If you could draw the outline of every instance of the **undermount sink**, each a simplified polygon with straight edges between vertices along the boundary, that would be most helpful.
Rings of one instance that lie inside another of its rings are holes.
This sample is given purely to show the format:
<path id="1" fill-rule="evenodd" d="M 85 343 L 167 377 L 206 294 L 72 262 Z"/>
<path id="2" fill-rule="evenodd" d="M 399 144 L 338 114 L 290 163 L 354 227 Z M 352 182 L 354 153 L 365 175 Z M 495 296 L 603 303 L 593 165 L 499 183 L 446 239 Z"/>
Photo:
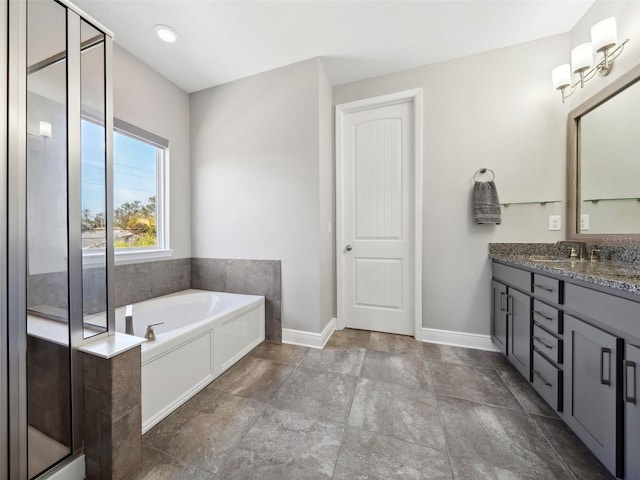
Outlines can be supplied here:
<path id="1" fill-rule="evenodd" d="M 557 263 L 570 261 L 570 259 L 568 258 L 553 258 L 538 256 L 532 256 L 528 258 L 530 259 L 529 260 L 537 262 L 552 263 Z"/>

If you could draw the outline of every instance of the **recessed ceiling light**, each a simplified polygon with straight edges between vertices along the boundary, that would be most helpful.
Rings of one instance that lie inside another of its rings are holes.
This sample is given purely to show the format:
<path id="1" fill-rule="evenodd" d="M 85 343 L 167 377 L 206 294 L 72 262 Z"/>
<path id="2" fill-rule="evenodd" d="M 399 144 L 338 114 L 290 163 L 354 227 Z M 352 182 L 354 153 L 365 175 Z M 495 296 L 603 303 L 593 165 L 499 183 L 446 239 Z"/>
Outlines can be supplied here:
<path id="1" fill-rule="evenodd" d="M 178 37 L 177 32 L 170 27 L 165 25 L 155 25 L 153 28 L 158 37 L 162 40 L 168 43 L 173 43 L 177 41 Z"/>

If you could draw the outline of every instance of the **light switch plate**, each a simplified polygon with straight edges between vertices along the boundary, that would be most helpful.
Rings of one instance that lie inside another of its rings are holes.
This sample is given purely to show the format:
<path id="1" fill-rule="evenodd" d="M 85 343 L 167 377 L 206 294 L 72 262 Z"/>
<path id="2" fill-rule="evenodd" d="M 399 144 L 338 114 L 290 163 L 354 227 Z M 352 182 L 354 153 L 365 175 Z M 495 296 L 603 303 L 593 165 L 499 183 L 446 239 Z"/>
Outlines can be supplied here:
<path id="1" fill-rule="evenodd" d="M 587 214 L 582 214 L 580 218 L 580 230 L 583 231 L 588 231 L 589 229 L 589 215 Z"/>
<path id="2" fill-rule="evenodd" d="M 550 215 L 549 218 L 549 225 L 548 230 L 553 231 L 557 231 L 561 230 L 561 215 Z"/>

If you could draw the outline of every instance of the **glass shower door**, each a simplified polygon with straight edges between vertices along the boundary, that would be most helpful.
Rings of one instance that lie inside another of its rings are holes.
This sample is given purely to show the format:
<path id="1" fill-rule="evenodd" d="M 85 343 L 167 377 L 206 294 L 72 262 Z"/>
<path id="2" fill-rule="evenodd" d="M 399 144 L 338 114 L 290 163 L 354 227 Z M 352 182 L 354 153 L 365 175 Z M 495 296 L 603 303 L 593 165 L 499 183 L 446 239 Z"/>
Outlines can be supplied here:
<path id="1" fill-rule="evenodd" d="M 30 479 L 72 453 L 71 401 L 71 357 L 69 311 L 68 228 L 68 106 L 67 9 L 53 0 L 27 2 L 27 136 L 26 140 L 27 266 L 26 300 L 27 312 L 27 340 L 26 359 L 28 474 Z"/>

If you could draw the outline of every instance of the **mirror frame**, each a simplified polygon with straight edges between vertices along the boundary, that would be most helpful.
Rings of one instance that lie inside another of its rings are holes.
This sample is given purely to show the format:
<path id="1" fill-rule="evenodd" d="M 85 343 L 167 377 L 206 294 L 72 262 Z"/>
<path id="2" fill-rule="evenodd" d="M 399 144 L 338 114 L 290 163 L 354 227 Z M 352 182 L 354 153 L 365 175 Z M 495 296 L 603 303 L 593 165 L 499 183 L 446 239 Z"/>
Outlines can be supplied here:
<path id="1" fill-rule="evenodd" d="M 573 110 L 569 112 L 567 124 L 567 219 L 566 240 L 571 241 L 587 241 L 597 243 L 601 242 L 623 244 L 640 244 L 640 233 L 620 234 L 585 234 L 579 232 L 578 209 L 580 202 L 580 179 L 579 150 L 580 118 L 635 83 L 640 81 L 640 63 L 612 82 Z"/>

